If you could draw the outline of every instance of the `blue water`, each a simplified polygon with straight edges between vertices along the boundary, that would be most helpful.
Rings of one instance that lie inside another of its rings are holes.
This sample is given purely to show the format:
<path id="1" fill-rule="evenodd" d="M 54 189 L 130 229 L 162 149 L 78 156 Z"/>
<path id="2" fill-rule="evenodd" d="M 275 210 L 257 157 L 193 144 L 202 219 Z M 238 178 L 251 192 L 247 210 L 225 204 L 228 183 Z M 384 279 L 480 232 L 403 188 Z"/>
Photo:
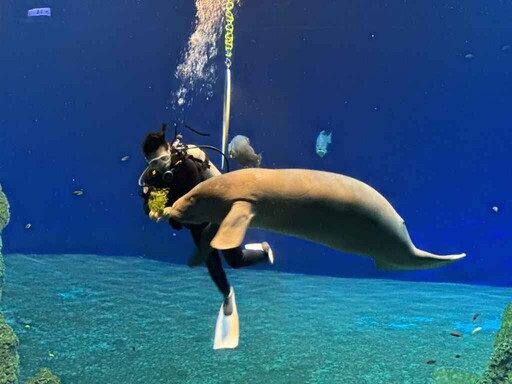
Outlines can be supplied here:
<path id="1" fill-rule="evenodd" d="M 467 252 L 465 261 L 443 269 L 397 275 L 375 272 L 373 265 L 360 258 L 340 257 L 336 252 L 280 236 L 263 235 L 291 255 L 280 260 L 280 270 L 348 277 L 388 277 L 412 280 L 481 283 L 512 286 L 508 256 L 512 250 L 510 196 L 511 179 L 506 176 L 510 160 L 512 76 L 511 2 L 449 1 L 441 3 L 403 1 L 283 2 L 265 1 L 245 2 L 236 8 L 231 133 L 248 135 L 255 149 L 263 152 L 263 167 L 303 167 L 343 173 L 370 184 L 387 197 L 407 223 L 413 240 L 420 248 L 441 254 Z M 158 129 L 162 122 L 184 122 L 213 136 L 202 139 L 184 130 L 186 141 L 220 145 L 224 72 L 222 38 L 218 43 L 219 54 L 210 61 L 217 66 L 210 97 L 196 89 L 191 95 L 192 104 L 179 109 L 172 95 L 181 85 L 174 75 L 193 29 L 196 9 L 192 1 L 123 2 L 46 0 L 4 0 L 0 8 L 0 47 L 4 60 L 0 60 L 0 180 L 11 201 L 13 218 L 3 237 L 7 253 L 86 253 L 140 256 L 183 263 L 189 239 L 175 243 L 166 226 L 150 224 L 142 211 L 136 181 L 145 164 L 139 147 L 146 132 Z M 315 155 L 315 138 L 321 130 L 333 131 L 333 141 L 325 158 Z M 37 6 L 51 6 L 52 16 L 41 22 L 28 22 L 26 10 Z M 86 193 L 78 198 L 71 192 L 81 188 Z M 221 158 L 211 153 L 218 165 Z"/>
<path id="2" fill-rule="evenodd" d="M 92 383 L 126 384 L 145 383 L 364 383 L 429 383 L 434 369 L 449 367 L 464 369 L 478 374 L 482 373 L 492 352 L 494 337 L 499 328 L 501 315 L 512 294 L 512 289 L 451 284 L 409 283 L 388 280 L 346 279 L 287 274 L 273 271 L 236 271 L 232 274 L 240 319 L 240 346 L 234 350 L 213 350 L 213 333 L 221 299 L 203 268 L 193 270 L 186 267 L 138 258 L 85 255 L 12 255 L 6 257 L 8 272 L 3 307 L 4 313 L 20 338 L 21 374 L 24 379 L 46 365 L 62 378 L 63 383 L 85 384 Z M 451 337 L 452 330 L 462 333 L 462 338 Z M 470 334 L 478 326 L 483 328 L 478 334 Z M 471 320 L 476 312 L 482 315 L 475 321 Z M 427 360 L 437 360 L 434 365 L 427 364 Z"/>

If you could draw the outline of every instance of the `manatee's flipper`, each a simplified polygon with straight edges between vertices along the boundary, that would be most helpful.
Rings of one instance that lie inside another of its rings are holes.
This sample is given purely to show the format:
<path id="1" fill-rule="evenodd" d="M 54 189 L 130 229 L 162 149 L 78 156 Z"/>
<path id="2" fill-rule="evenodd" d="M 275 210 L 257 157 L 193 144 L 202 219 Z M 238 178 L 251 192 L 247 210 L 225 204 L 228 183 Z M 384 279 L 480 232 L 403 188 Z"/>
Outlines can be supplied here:
<path id="1" fill-rule="evenodd" d="M 239 320 L 234 291 L 232 287 L 230 293 L 227 298 L 227 302 L 223 303 L 220 309 L 216 325 L 213 350 L 219 349 L 236 348 L 239 343 Z"/>
<path id="2" fill-rule="evenodd" d="M 241 245 L 243 241 L 251 220 L 254 216 L 251 203 L 246 201 L 236 201 L 232 206 L 228 214 L 222 222 L 215 236 L 210 244 L 213 248 L 222 250 L 235 248 Z"/>
<path id="3" fill-rule="evenodd" d="M 201 234 L 201 238 L 199 246 L 194 253 L 189 259 L 187 263 L 189 267 L 195 267 L 199 266 L 205 262 L 212 251 L 213 250 L 210 244 L 211 239 L 214 237 L 216 232 L 217 232 L 218 226 L 214 224 L 210 223 L 204 229 Z"/>

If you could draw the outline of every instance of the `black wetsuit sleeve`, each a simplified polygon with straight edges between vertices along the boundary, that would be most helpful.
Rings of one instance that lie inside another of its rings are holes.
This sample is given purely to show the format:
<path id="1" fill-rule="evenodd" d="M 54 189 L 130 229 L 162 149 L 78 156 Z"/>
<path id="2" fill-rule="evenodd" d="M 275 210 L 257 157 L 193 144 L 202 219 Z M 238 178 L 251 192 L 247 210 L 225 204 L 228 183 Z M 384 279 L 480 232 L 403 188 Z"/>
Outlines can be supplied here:
<path id="1" fill-rule="evenodd" d="M 197 162 L 190 157 L 184 159 L 180 167 L 176 169 L 173 179 L 169 186 L 170 190 L 168 196 L 168 205 L 171 206 L 177 200 L 186 194 L 204 179 L 201 172 L 200 167 Z M 183 228 L 183 225 L 171 218 L 168 223 L 175 229 L 179 230 Z"/>
<path id="2" fill-rule="evenodd" d="M 173 229 L 178 231 L 183 229 L 183 225 L 177 221 L 171 218 L 168 221 L 171 226 Z"/>
<path id="3" fill-rule="evenodd" d="M 147 187 L 143 187 L 140 195 L 143 200 L 143 209 L 146 215 L 149 215 L 150 211 L 148 201 L 149 203 L 149 198 L 152 188 L 159 188 L 163 187 L 163 182 L 162 177 L 158 174 L 151 174 L 150 172 L 146 172 L 144 176 L 144 182 Z"/>
<path id="4" fill-rule="evenodd" d="M 148 197 L 143 197 L 144 201 L 143 204 L 143 208 L 146 215 L 149 216 L 149 212 L 150 212 L 148 201 Z"/>
<path id="5" fill-rule="evenodd" d="M 148 215 L 150 211 L 148 201 L 149 201 L 149 197 L 150 189 L 148 188 L 143 188 L 141 192 L 139 194 L 140 196 L 143 200 L 143 209 L 145 214 Z M 143 191 L 147 190 L 146 191 L 146 192 Z"/>

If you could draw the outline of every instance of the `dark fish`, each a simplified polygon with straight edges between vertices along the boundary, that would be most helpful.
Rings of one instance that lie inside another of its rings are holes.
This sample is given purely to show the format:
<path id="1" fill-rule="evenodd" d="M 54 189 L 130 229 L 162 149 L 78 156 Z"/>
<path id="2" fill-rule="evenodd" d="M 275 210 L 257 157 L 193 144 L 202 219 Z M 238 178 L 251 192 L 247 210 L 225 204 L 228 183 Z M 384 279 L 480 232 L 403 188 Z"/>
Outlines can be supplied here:
<path id="1" fill-rule="evenodd" d="M 250 144 L 250 141 L 248 137 L 242 135 L 238 135 L 233 138 L 229 144 L 228 148 L 229 158 L 233 159 L 239 164 L 245 168 L 252 167 L 260 167 L 262 158 L 261 154 L 256 154 L 254 150 Z"/>
<path id="2" fill-rule="evenodd" d="M 455 337 L 460 337 L 458 338 L 462 337 L 462 334 L 458 332 L 454 331 L 453 331 L 449 333 L 451 334 L 450 335 L 454 336 Z"/>
<path id="3" fill-rule="evenodd" d="M 456 354 L 455 356 L 456 358 L 460 358 L 462 356 L 460 354 Z"/>
<path id="4" fill-rule="evenodd" d="M 480 315 L 480 313 L 476 313 L 476 315 L 475 313 L 472 319 L 473 321 L 477 320 Z"/>
<path id="5" fill-rule="evenodd" d="M 436 360 L 429 360 L 425 363 L 430 364 L 435 364 L 436 362 Z"/>

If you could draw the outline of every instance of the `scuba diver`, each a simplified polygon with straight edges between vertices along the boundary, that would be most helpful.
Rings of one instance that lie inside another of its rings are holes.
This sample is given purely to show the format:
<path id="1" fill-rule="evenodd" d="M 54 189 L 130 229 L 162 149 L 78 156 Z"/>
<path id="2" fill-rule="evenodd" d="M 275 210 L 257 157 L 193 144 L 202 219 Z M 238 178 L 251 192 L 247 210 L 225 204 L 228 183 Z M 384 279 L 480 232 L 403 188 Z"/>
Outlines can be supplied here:
<path id="1" fill-rule="evenodd" d="M 201 148 L 211 148 L 225 155 L 215 147 L 203 145 L 201 146 L 187 145 L 182 142 L 182 136 L 178 134 L 176 129 L 174 138 L 170 143 L 165 139 L 166 124 L 163 124 L 160 132 L 154 132 L 147 134 L 142 146 L 142 150 L 145 156 L 147 167 L 139 179 L 139 185 L 143 189 L 141 195 L 144 200 L 144 211 L 153 220 L 158 222 L 163 218 L 161 212 L 152 211 L 149 207 L 149 201 L 152 191 L 168 187 L 166 206 L 170 206 L 202 181 L 221 174 L 219 170 L 211 162 L 206 154 Z M 217 321 L 214 344 L 214 349 L 227 348 L 234 348 L 238 345 L 239 333 L 239 325 L 234 290 L 228 281 L 226 274 L 223 268 L 218 250 L 212 249 L 206 261 L 208 271 L 212 279 L 224 298 Z M 267 242 L 252 244 L 246 244 L 244 248 L 240 247 L 221 251 L 229 266 L 239 268 L 265 262 L 274 263 L 272 250 Z M 204 242 L 206 232 L 212 230 L 216 232 L 219 226 L 208 223 L 189 225 L 183 225 L 169 217 L 168 222 L 176 230 L 180 230 L 184 227 L 190 231 L 195 245 L 199 250 L 202 238 Z M 205 135 L 187 126 L 187 128 L 200 135 Z"/>

